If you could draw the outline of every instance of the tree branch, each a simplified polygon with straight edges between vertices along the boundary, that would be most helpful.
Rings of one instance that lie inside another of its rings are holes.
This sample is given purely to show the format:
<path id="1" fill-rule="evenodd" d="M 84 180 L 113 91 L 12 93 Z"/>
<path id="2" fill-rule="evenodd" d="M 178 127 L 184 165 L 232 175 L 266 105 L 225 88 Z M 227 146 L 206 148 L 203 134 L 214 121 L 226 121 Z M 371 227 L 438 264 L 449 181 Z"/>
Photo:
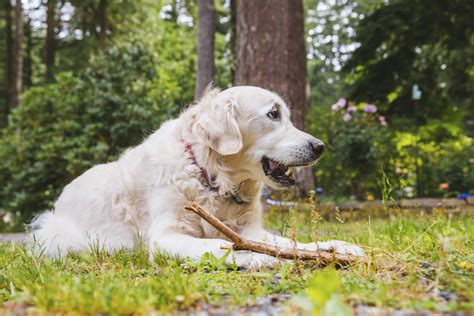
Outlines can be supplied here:
<path id="1" fill-rule="evenodd" d="M 227 237 L 234 243 L 234 250 L 248 250 L 269 255 L 279 258 L 297 260 L 312 260 L 317 261 L 320 266 L 325 266 L 334 263 L 338 265 L 348 265 L 360 261 L 360 258 L 352 255 L 344 255 L 320 250 L 318 251 L 312 251 L 295 248 L 280 248 L 273 245 L 246 239 L 234 231 L 198 204 L 198 203 L 194 202 L 189 206 L 185 206 L 185 209 L 194 212 Z"/>

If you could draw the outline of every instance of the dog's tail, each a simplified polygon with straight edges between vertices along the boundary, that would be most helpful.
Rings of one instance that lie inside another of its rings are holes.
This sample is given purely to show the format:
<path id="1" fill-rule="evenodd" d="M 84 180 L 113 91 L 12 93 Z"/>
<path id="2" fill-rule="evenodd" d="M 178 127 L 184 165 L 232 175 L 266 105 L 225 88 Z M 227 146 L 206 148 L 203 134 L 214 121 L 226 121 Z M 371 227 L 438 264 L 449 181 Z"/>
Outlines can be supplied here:
<path id="1" fill-rule="evenodd" d="M 31 233 L 29 237 L 29 241 L 32 245 L 35 253 L 39 254 L 43 254 L 49 257 L 64 256 L 68 254 L 68 252 L 80 252 L 88 249 L 88 240 L 85 231 L 80 229 L 77 224 L 67 217 L 56 214 L 51 211 L 46 211 L 35 218 L 29 226 Z"/>

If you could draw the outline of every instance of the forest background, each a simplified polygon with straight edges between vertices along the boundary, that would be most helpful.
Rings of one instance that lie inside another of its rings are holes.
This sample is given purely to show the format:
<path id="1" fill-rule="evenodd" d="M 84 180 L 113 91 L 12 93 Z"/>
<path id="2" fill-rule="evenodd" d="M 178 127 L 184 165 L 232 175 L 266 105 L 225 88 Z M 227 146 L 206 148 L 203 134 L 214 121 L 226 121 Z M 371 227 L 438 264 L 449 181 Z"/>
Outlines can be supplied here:
<path id="1" fill-rule="evenodd" d="M 474 133 L 474 48 L 474 2 L 467 0 L 364 0 L 246 1 L 145 0 L 125 1 L 97 0 L 2 0 L 0 15 L 0 143 L 0 214 L 13 214 L 20 221 L 27 220 L 39 211 L 50 208 L 64 185 L 93 165 L 113 160 L 126 148 L 137 144 L 164 121 L 177 116 L 183 108 L 198 98 L 211 79 L 216 87 L 225 88 L 237 84 L 255 84 L 271 89 L 282 95 L 292 108 L 294 123 L 327 143 L 327 151 L 302 187 L 303 191 L 316 190 L 322 198 L 341 201 L 347 199 L 370 200 L 381 198 L 388 182 L 393 198 L 468 196 L 474 189 L 474 148 L 472 140 Z"/>

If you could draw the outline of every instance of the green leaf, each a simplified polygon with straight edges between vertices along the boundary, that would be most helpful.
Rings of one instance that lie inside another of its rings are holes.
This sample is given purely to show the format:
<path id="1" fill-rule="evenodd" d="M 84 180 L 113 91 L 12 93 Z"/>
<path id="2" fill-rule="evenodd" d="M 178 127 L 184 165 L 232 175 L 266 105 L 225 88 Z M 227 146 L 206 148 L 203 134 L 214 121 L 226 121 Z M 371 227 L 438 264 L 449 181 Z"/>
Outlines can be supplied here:
<path id="1" fill-rule="evenodd" d="M 334 269 L 326 269 L 314 275 L 312 279 L 309 282 L 307 290 L 306 288 L 306 293 L 313 303 L 317 309 L 321 309 L 327 302 L 331 297 L 340 287 L 341 283 L 338 275 Z"/>

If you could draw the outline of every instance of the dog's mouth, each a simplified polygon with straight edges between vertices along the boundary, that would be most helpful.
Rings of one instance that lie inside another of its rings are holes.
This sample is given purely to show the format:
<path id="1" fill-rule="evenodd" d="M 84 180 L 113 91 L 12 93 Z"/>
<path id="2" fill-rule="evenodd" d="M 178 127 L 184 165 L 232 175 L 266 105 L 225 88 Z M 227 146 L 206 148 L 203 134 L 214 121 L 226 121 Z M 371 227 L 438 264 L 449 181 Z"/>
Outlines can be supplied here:
<path id="1" fill-rule="evenodd" d="M 282 186 L 290 186 L 295 184 L 296 182 L 293 177 L 294 167 L 305 166 L 309 163 L 297 163 L 289 165 L 286 165 L 282 163 L 265 156 L 262 159 L 262 165 L 264 173 L 267 176 L 274 182 Z"/>

